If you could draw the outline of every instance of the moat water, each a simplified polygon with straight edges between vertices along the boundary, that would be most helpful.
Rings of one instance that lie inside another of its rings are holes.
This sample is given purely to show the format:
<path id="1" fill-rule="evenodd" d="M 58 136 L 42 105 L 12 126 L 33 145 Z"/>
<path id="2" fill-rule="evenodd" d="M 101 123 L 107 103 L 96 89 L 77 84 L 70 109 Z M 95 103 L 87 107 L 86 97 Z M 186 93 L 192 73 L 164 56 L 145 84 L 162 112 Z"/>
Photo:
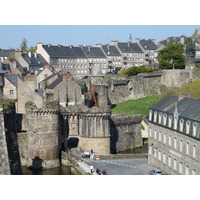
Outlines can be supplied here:
<path id="1" fill-rule="evenodd" d="M 63 166 L 61 166 L 53 169 L 37 170 L 32 170 L 26 167 L 22 167 L 22 174 L 25 175 L 74 175 L 71 172 L 71 168 L 69 167 Z"/>

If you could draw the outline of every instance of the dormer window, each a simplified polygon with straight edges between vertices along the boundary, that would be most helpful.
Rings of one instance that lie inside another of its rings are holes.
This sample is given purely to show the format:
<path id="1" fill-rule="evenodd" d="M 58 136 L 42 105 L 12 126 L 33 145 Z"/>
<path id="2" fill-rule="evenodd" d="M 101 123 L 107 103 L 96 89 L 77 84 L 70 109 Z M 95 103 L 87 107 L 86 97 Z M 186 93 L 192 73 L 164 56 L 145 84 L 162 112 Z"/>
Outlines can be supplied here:
<path id="1" fill-rule="evenodd" d="M 179 121 L 180 127 L 180 131 L 183 132 L 184 120 L 185 119 L 180 119 L 180 123 Z"/>
<path id="2" fill-rule="evenodd" d="M 172 116 L 169 116 L 168 124 L 169 125 L 167 126 L 171 128 L 172 124 Z"/>
<path id="3" fill-rule="evenodd" d="M 154 122 L 158 121 L 157 120 L 157 111 L 155 111 L 154 114 Z"/>
<path id="4" fill-rule="evenodd" d="M 163 125 L 165 126 L 167 122 L 167 116 L 166 112 L 163 116 Z"/>
<path id="5" fill-rule="evenodd" d="M 174 129 L 176 130 L 177 129 L 178 121 L 178 116 L 174 116 Z"/>
<path id="6" fill-rule="evenodd" d="M 190 132 L 190 126 L 191 122 L 189 121 L 187 121 L 186 124 L 186 134 L 189 134 Z"/>
<path id="7" fill-rule="evenodd" d="M 197 123 L 193 123 L 193 136 L 196 137 L 197 131 Z"/>
<path id="8" fill-rule="evenodd" d="M 159 113 L 159 124 L 161 124 L 162 117 L 162 113 Z"/>
<path id="9" fill-rule="evenodd" d="M 152 110 L 149 110 L 149 121 L 153 120 L 152 119 Z"/>

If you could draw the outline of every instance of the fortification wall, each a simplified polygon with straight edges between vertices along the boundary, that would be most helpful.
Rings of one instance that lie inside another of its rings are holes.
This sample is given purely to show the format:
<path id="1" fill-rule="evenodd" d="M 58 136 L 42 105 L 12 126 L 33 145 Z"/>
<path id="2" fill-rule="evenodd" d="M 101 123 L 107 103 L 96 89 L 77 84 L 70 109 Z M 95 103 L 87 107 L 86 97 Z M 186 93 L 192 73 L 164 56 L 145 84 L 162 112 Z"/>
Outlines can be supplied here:
<path id="1" fill-rule="evenodd" d="M 9 175 L 11 174 L 9 162 L 8 155 L 8 153 L 6 139 L 4 127 L 4 120 L 3 115 L 2 108 L 0 108 L 0 148 L 1 146 L 0 151 L 0 175 Z"/>
<path id="2" fill-rule="evenodd" d="M 137 116 L 129 115 L 112 115 L 110 121 L 111 144 L 111 151 L 112 153 L 116 153 L 122 151 L 124 151 L 128 149 L 132 149 L 136 147 L 140 147 L 143 146 L 142 140 L 141 127 L 142 116 L 138 115 Z"/>
<path id="3" fill-rule="evenodd" d="M 151 73 L 146 73 L 131 77 L 127 78 L 127 80 L 119 80 L 113 81 L 109 83 L 108 92 L 108 96 L 110 103 L 114 104 L 117 103 L 130 99 L 134 99 L 144 97 L 148 95 L 155 94 L 159 94 L 164 91 L 168 89 L 176 88 L 182 86 L 182 84 L 186 83 L 190 83 L 193 77 L 193 75 L 192 70 L 186 70 L 164 70 Z"/>
<path id="4" fill-rule="evenodd" d="M 26 157 L 27 161 L 26 165 L 29 166 L 33 165 L 33 162 L 34 158 L 39 157 L 43 162 L 42 164 L 47 168 L 52 168 L 56 167 L 60 165 L 59 160 L 59 128 L 58 111 L 56 110 L 50 110 L 46 109 L 48 110 L 40 110 L 28 111 L 27 116 L 28 129 L 26 143 L 27 141 Z"/>

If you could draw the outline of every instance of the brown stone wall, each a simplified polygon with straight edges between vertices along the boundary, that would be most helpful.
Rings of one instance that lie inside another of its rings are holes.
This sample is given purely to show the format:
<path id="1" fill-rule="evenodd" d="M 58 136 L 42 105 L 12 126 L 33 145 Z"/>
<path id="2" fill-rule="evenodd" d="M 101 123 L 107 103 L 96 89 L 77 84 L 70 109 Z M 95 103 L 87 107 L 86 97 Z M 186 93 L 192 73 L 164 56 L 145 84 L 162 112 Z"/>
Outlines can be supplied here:
<path id="1" fill-rule="evenodd" d="M 80 146 L 82 150 L 86 150 L 88 151 L 93 150 L 96 156 L 97 155 L 106 155 L 110 154 L 110 137 L 104 138 L 91 138 L 81 137 L 79 141 L 79 146 Z"/>
<path id="2" fill-rule="evenodd" d="M 53 110 L 51 111 L 33 111 L 28 112 L 28 116 L 27 119 L 28 123 L 27 144 L 27 152 L 26 159 L 28 160 L 36 158 L 34 157 L 38 157 L 41 159 L 45 162 L 46 168 L 51 168 L 59 166 L 59 143 L 58 139 L 59 133 L 59 129 L 58 112 Z"/>

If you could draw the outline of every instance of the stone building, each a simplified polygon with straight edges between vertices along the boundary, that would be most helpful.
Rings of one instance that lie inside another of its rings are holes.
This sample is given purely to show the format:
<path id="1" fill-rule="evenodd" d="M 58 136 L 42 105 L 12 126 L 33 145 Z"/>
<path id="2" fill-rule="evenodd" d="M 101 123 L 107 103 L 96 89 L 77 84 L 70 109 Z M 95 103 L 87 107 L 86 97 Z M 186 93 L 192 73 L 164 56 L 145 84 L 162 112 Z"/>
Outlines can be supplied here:
<path id="1" fill-rule="evenodd" d="M 123 58 L 123 67 L 124 69 L 129 68 L 135 66 L 140 66 L 145 64 L 145 55 L 143 51 L 140 46 L 136 43 L 132 43 L 132 40 L 130 40 L 127 42 L 119 42 L 115 40 L 113 40 L 112 43 L 112 45 L 116 46 L 116 47 L 119 51 L 121 54 Z"/>
<path id="2" fill-rule="evenodd" d="M 109 44 L 105 45 L 103 45 L 99 43 L 97 44 L 96 45 L 96 46 L 101 48 L 106 56 L 107 58 L 108 64 L 107 62 L 108 68 L 109 69 L 107 71 L 111 72 L 116 71 L 122 68 L 123 64 L 123 58 L 121 54 L 118 49 L 114 46 Z"/>
<path id="3" fill-rule="evenodd" d="M 153 67 L 156 61 L 155 50 L 158 48 L 156 44 L 155 43 L 155 39 L 150 39 L 146 40 L 144 39 L 136 38 L 136 42 L 141 48 L 145 54 L 145 62 L 146 60 L 145 64 L 149 65 L 147 66 L 151 66 Z"/>
<path id="4" fill-rule="evenodd" d="M 191 175 L 200 174 L 200 119 L 200 100 L 188 98 L 181 96 L 168 96 L 150 108 L 149 113 L 149 150 L 148 154 L 149 156 L 148 160 L 149 164 L 161 169 L 168 174 L 181 174 Z"/>

